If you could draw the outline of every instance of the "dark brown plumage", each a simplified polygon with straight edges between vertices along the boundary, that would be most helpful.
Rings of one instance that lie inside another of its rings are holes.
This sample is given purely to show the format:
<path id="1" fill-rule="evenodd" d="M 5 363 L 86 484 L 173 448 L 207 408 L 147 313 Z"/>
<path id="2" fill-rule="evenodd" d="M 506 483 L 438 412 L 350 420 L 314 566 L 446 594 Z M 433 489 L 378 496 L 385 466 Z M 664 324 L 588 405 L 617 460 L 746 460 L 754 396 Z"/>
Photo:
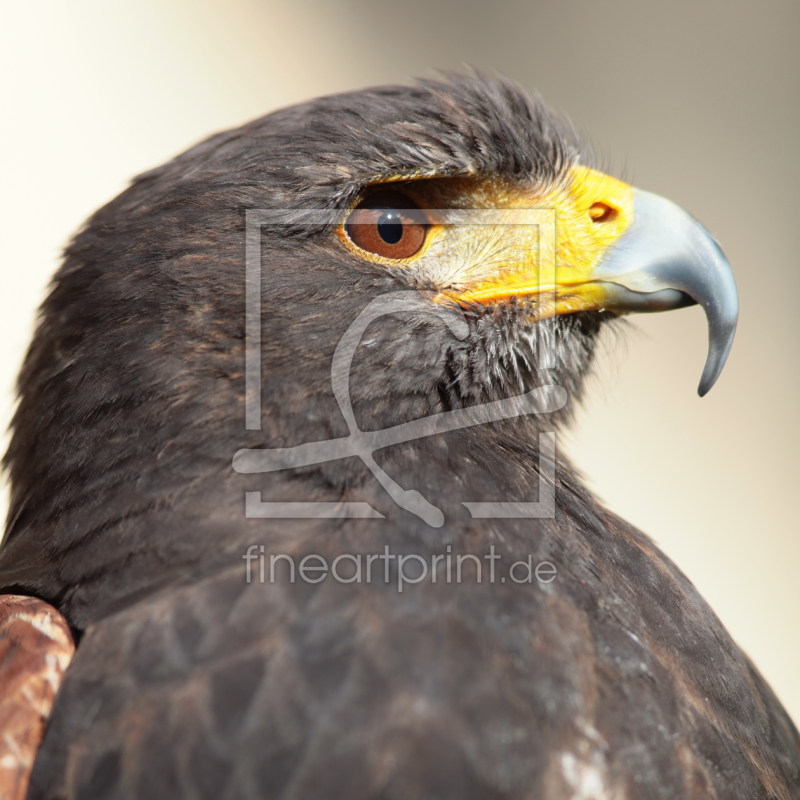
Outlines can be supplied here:
<path id="1" fill-rule="evenodd" d="M 565 183 L 580 154 L 574 136 L 543 107 L 506 81 L 456 77 L 450 82 L 391 87 L 326 98 L 282 111 L 212 138 L 145 176 L 94 216 L 67 249 L 25 364 L 9 454 L 12 500 L 7 537 L 0 554 L 0 586 L 46 599 L 64 613 L 80 639 L 34 770 L 29 798 L 460 798 L 793 798 L 800 794 L 800 749 L 797 732 L 780 705 L 687 579 L 642 535 L 598 505 L 564 461 L 558 461 L 555 519 L 472 519 L 461 501 L 532 500 L 541 470 L 538 434 L 565 422 L 582 389 L 600 329 L 617 315 L 597 310 L 556 316 L 554 337 L 533 337 L 535 301 L 515 300 L 461 310 L 469 334 L 460 339 L 430 314 L 430 285 L 408 271 L 355 257 L 320 219 L 321 208 L 345 213 L 369 185 L 391 179 L 492 181 L 538 193 Z M 384 317 L 371 326 L 350 370 L 353 409 L 361 430 L 378 430 L 429 415 L 511 396 L 551 381 L 567 388 L 571 400 L 557 415 L 521 417 L 398 444 L 375 454 L 380 466 L 407 490 L 417 490 L 445 513 L 441 529 L 396 506 L 357 457 L 268 474 L 237 475 L 230 463 L 238 449 L 286 447 L 348 435 L 332 390 L 329 370 L 336 342 L 371 299 L 397 289 L 420 289 L 418 312 Z M 246 582 L 243 556 L 251 546 L 296 557 L 370 554 L 475 555 L 482 561 L 493 546 L 505 565 L 529 558 L 558 566 L 552 583 L 422 581 L 398 593 L 396 560 L 387 583 Z M 262 234 L 262 430 L 245 430 L 245 210 L 278 207 L 285 223 Z M 263 501 L 367 501 L 384 519 L 246 519 L 244 493 L 257 491 Z"/>

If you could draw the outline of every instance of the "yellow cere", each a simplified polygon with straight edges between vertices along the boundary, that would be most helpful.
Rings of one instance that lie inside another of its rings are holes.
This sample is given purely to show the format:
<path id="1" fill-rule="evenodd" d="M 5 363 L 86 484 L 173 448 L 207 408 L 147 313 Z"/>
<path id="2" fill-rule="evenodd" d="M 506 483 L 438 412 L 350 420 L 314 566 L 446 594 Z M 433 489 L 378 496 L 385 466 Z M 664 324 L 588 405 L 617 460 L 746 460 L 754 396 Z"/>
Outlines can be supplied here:
<path id="1" fill-rule="evenodd" d="M 510 181 L 480 178 L 444 178 L 392 181 L 392 188 L 402 191 L 424 210 L 431 225 L 423 247 L 410 258 L 394 260 L 360 252 L 340 229 L 340 239 L 361 257 L 402 270 L 417 285 L 438 290 L 441 301 L 490 305 L 513 297 L 532 298 L 539 295 L 556 301 L 537 305 L 537 318 L 604 307 L 602 285 L 592 282 L 592 273 L 606 252 L 630 225 L 633 217 L 633 189 L 628 184 L 583 166 L 573 166 L 566 181 L 543 192 Z"/>

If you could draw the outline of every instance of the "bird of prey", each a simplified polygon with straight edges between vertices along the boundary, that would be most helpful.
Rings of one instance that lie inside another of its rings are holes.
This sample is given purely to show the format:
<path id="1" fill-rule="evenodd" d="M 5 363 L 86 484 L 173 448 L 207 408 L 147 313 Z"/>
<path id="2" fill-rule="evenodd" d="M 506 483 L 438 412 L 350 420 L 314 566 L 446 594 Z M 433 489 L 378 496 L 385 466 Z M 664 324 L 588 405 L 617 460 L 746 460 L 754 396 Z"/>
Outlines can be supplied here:
<path id="1" fill-rule="evenodd" d="M 435 800 L 800 798 L 800 737 L 778 700 L 686 577 L 652 542 L 595 500 L 558 448 L 558 437 L 581 398 L 600 333 L 626 313 L 701 304 L 708 318 L 710 351 L 699 391 L 706 393 L 722 370 L 736 324 L 737 296 L 730 269 L 713 237 L 676 205 L 595 170 L 576 135 L 541 103 L 504 78 L 458 76 L 320 98 L 217 135 L 147 174 L 93 216 L 65 250 L 22 370 L 7 462 L 12 504 L 0 560 L 4 654 L 0 703 L 7 791 L 34 800 L 128 798 Z M 11 696 L 10 669 L 26 691 Z"/>

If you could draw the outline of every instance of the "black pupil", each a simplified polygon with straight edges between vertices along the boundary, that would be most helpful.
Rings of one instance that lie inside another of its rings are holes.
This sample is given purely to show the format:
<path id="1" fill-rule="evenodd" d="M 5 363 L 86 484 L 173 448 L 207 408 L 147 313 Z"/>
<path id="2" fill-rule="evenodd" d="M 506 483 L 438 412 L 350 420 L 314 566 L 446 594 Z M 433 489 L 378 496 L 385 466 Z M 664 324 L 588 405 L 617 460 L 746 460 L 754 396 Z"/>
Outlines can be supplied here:
<path id="1" fill-rule="evenodd" d="M 377 224 L 378 235 L 388 244 L 396 244 L 402 239 L 403 233 L 403 227 L 401 213 L 396 210 L 387 210 L 382 213 L 379 218 Z"/>

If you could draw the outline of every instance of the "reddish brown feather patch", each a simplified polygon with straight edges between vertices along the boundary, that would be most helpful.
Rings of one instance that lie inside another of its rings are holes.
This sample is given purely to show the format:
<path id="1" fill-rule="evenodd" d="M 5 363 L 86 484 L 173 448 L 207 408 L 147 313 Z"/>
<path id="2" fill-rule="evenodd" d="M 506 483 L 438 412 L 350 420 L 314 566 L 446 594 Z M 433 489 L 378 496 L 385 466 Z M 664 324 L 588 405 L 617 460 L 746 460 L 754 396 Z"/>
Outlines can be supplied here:
<path id="1" fill-rule="evenodd" d="M 24 800 L 36 752 L 41 742 L 53 702 L 64 672 L 74 653 L 75 645 L 66 620 L 52 607 L 39 599 L 13 595 L 0 596 L 0 797 L 4 800 Z"/>

